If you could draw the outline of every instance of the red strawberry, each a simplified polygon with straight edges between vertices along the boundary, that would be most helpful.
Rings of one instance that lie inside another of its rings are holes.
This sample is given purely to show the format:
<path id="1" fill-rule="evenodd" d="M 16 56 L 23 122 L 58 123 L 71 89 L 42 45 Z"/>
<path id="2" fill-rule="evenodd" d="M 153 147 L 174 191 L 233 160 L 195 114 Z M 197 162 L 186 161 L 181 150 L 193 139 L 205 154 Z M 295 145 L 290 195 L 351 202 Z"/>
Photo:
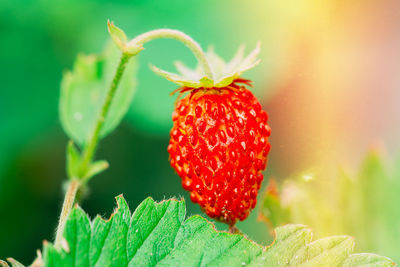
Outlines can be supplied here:
<path id="1" fill-rule="evenodd" d="M 173 122 L 170 143 L 168 147 L 171 165 L 182 179 L 182 186 L 190 192 L 191 200 L 200 205 L 207 215 L 230 225 L 234 225 L 238 219 L 242 220 L 246 219 L 250 212 L 256 205 L 256 198 L 263 179 L 262 171 L 266 168 L 267 156 L 270 149 L 270 144 L 268 140 L 271 130 L 267 123 L 268 116 L 256 98 L 244 85 L 250 85 L 250 81 L 242 79 L 235 79 L 230 85 L 222 87 L 206 88 L 202 87 L 198 88 L 183 87 L 178 90 L 182 93 L 189 92 L 186 96 L 178 101 L 172 116 Z"/>

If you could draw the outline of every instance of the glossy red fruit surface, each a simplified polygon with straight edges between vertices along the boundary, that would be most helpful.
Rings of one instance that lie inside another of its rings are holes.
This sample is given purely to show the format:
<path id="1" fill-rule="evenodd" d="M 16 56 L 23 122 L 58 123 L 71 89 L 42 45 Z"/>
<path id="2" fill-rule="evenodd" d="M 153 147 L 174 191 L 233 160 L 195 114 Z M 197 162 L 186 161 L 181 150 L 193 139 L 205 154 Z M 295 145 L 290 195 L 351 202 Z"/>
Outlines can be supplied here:
<path id="1" fill-rule="evenodd" d="M 238 79 L 228 86 L 223 88 L 201 88 L 197 89 L 189 88 L 181 88 L 181 92 L 189 92 L 186 96 L 178 101 L 172 117 L 173 123 L 168 151 L 170 155 L 170 163 L 181 178 L 183 188 L 190 191 L 190 197 L 192 201 L 199 204 L 208 216 L 234 226 L 237 220 L 244 220 L 256 204 L 256 198 L 263 179 L 262 171 L 266 168 L 267 158 L 270 148 L 268 139 L 271 131 L 267 122 L 268 116 L 256 98 L 245 86 L 250 81 Z"/>

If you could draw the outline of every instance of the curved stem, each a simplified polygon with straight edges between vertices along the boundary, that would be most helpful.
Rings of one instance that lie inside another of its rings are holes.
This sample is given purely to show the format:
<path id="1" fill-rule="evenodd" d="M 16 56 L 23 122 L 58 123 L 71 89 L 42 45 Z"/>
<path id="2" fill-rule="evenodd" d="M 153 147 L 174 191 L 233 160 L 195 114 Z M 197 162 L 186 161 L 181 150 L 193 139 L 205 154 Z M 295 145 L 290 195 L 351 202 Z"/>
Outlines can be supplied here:
<path id="1" fill-rule="evenodd" d="M 64 200 L 62 210 L 60 216 L 56 234 L 55 242 L 55 246 L 58 248 L 62 247 L 61 246 L 62 240 L 66 222 L 69 214 L 72 209 L 75 199 L 75 197 L 81 183 L 78 179 L 73 179 L 69 182 L 68 186 Z"/>
<path id="2" fill-rule="evenodd" d="M 177 30 L 167 29 L 159 29 L 157 30 L 150 31 L 136 37 L 127 43 L 127 46 L 131 45 L 135 45 L 140 46 L 146 43 L 155 39 L 162 38 L 169 38 L 177 40 L 181 42 L 187 46 L 194 54 L 203 68 L 205 74 L 208 78 L 213 79 L 213 76 L 210 65 L 206 57 L 204 52 L 198 43 L 189 36 L 182 32 Z"/>

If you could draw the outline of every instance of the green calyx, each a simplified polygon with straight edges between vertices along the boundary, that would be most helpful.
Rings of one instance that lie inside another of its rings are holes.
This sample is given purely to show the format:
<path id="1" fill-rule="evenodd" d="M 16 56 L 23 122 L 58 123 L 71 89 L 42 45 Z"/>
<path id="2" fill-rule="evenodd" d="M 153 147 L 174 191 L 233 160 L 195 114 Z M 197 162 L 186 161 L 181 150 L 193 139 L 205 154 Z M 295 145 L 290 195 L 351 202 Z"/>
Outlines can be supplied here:
<path id="1" fill-rule="evenodd" d="M 176 69 L 178 70 L 179 74 L 177 74 L 162 70 L 154 66 L 151 66 L 152 70 L 159 75 L 183 87 L 200 88 L 221 88 L 227 86 L 242 75 L 241 74 L 257 65 L 261 61 L 257 57 L 260 51 L 260 43 L 258 43 L 256 47 L 248 56 L 244 57 L 244 46 L 240 47 L 231 61 L 226 62 L 219 56 L 215 52 L 211 46 L 205 54 L 205 55 L 210 65 L 213 77 L 213 78 L 208 77 L 204 72 L 200 64 L 194 69 L 189 68 L 179 61 L 175 62 Z"/>
<path id="2" fill-rule="evenodd" d="M 198 88 L 221 88 L 227 86 L 242 75 L 241 74 L 257 65 L 261 60 L 257 58 L 260 51 L 260 43 L 257 44 L 255 49 L 245 57 L 244 52 L 245 46 L 240 47 L 231 61 L 226 62 L 219 56 L 215 52 L 211 46 L 205 54 L 200 45 L 189 36 L 178 30 L 166 29 L 161 29 L 150 31 L 140 35 L 129 41 L 128 40 L 124 31 L 117 27 L 112 23 L 108 22 L 108 26 L 109 32 L 114 42 L 125 55 L 132 56 L 136 55 L 144 49 L 143 45 L 152 40 L 162 38 L 174 39 L 180 41 L 190 49 L 196 57 L 199 63 L 195 69 L 190 69 L 181 62 L 174 62 L 179 74 L 162 70 L 154 66 L 151 66 L 152 70 L 157 74 L 183 87 Z"/>

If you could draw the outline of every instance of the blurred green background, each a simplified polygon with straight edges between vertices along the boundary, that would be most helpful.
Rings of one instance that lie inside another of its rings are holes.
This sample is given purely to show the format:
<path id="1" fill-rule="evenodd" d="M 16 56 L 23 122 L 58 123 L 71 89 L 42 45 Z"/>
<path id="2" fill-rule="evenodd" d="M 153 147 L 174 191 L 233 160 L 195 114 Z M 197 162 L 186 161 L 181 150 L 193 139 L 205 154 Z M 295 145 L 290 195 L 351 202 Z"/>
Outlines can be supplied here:
<path id="1" fill-rule="evenodd" d="M 108 39 L 106 20 L 111 19 L 131 37 L 149 30 L 165 27 L 179 29 L 190 35 L 204 47 L 213 44 L 217 53 L 228 60 L 241 43 L 247 44 L 250 51 L 258 40 L 262 41 L 262 64 L 244 76 L 254 80 L 254 92 L 270 115 L 272 131 L 272 148 L 266 177 L 287 177 L 292 173 L 323 164 L 343 164 L 348 167 L 357 167 L 370 142 L 384 143 L 390 156 L 399 150 L 400 118 L 400 79 L 398 73 L 400 69 L 400 38 L 398 32 L 400 20 L 395 11 L 400 9 L 399 1 L 392 0 L 373 1 L 311 0 L 297 0 L 286 3 L 275 1 L 206 0 L 200 1 L 156 1 L 144 0 L 130 1 L 82 0 L 2 0 L 0 6 L 0 258 L 13 257 L 24 263 L 31 262 L 43 239 L 52 240 L 62 200 L 62 185 L 65 178 L 65 148 L 68 140 L 61 128 L 58 118 L 59 87 L 63 71 L 71 68 L 77 53 L 100 53 Z M 155 75 L 147 66 L 150 62 L 163 69 L 173 70 L 172 62 L 179 59 L 192 66 L 196 63 L 189 50 L 175 41 L 162 40 L 149 43 L 139 57 L 138 85 L 131 108 L 120 126 L 101 143 L 97 158 L 109 160 L 111 168 L 91 181 L 89 194 L 81 205 L 93 218 L 97 213 L 107 216 L 113 211 L 115 196 L 123 192 L 132 210 L 145 198 L 150 195 L 157 200 L 177 196 L 189 197 L 180 185 L 180 180 L 169 166 L 167 148 L 174 100 L 169 94 L 176 86 Z M 265 225 L 257 220 L 257 212 L 253 211 L 248 220 L 238 225 L 240 229 L 261 244 L 270 244 L 271 237 Z M 188 201 L 188 214 L 200 213 L 199 208 Z"/>
<path id="2" fill-rule="evenodd" d="M 80 52 L 89 53 L 99 53 L 108 41 L 107 19 L 111 19 L 132 37 L 142 32 L 161 27 L 176 28 L 188 33 L 205 47 L 212 43 L 223 57 L 231 57 L 239 45 L 245 41 L 254 46 L 257 40 L 257 36 L 248 39 L 237 36 L 247 34 L 245 27 L 236 21 L 238 14 L 221 15 L 226 9 L 223 2 L 203 1 L 196 5 L 183 1 L 41 1 L 0 1 L 0 47 L 1 69 L 0 114 L 2 122 L 0 128 L 0 258 L 15 257 L 25 263 L 31 262 L 43 239 L 52 240 L 62 200 L 62 185 L 65 178 L 65 149 L 67 138 L 62 131 L 58 118 L 59 85 L 63 71 L 71 68 L 76 55 Z M 91 182 L 89 195 L 82 204 L 85 210 L 93 217 L 98 213 L 108 216 L 115 206 L 114 197 L 122 192 L 133 209 L 149 195 L 158 200 L 175 196 L 187 196 L 180 184 L 180 180 L 169 166 L 167 149 L 174 99 L 168 94 L 177 87 L 154 75 L 147 66 L 151 62 L 163 68 L 171 68 L 173 60 L 180 59 L 192 65 L 196 63 L 189 50 L 176 41 L 154 41 L 146 46 L 146 52 L 140 55 L 139 83 L 130 112 L 120 127 L 100 145 L 97 158 L 105 158 L 110 162 L 111 168 Z M 267 231 L 260 223 L 258 228 L 265 236 L 259 236 L 259 232 L 252 227 L 248 229 L 261 242 L 269 243 Z M 199 213 L 199 208 L 188 201 L 188 214 Z M 237 32 L 232 32 L 232 27 L 237 27 Z M 251 220 L 255 221 L 256 213 Z"/>

